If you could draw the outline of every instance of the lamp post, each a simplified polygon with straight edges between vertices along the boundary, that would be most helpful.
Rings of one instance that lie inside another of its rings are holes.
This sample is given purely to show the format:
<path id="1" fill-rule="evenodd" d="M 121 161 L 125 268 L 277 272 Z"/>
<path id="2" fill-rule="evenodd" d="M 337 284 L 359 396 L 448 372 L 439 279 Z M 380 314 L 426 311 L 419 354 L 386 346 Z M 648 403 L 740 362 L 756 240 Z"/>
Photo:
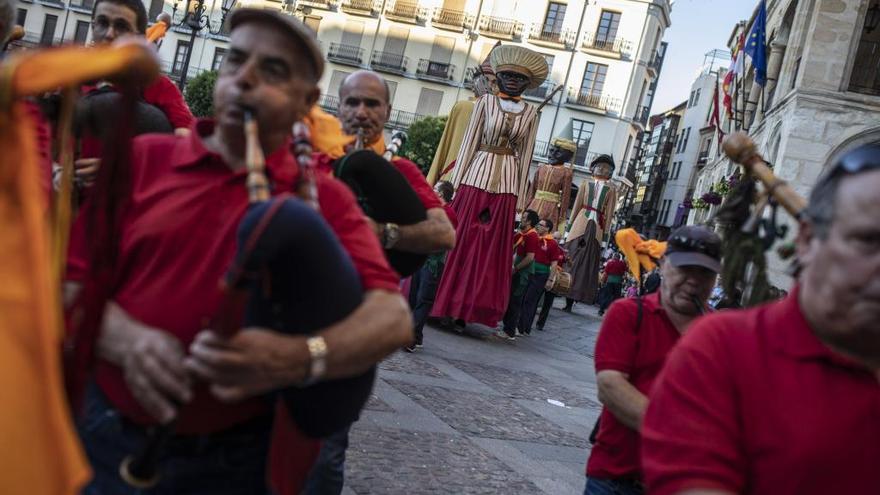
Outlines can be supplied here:
<path id="1" fill-rule="evenodd" d="M 221 11 L 222 13 L 219 25 L 213 26 L 208 12 L 208 8 L 205 4 L 205 0 L 186 0 L 186 5 L 183 17 L 176 25 L 179 27 L 188 27 L 190 30 L 190 38 L 179 81 L 180 91 L 184 90 L 187 78 L 192 52 L 194 48 L 195 40 L 199 32 L 205 29 L 212 34 L 219 34 L 222 30 L 229 13 L 237 0 L 222 0 Z M 173 5 L 172 18 L 176 15 L 180 0 L 176 0 Z"/>

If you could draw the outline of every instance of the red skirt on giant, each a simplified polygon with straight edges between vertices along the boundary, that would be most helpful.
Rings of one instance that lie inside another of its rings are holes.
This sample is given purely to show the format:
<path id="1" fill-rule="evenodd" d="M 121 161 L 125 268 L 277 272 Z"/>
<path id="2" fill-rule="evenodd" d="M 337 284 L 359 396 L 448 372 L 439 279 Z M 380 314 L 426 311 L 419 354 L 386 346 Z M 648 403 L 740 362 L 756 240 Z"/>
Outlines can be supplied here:
<path id="1" fill-rule="evenodd" d="M 471 186 L 461 185 L 451 205 L 458 218 L 456 247 L 448 254 L 443 274 L 438 287 L 431 315 L 435 317 L 449 317 L 493 327 L 501 320 L 506 309 L 510 293 L 513 253 L 513 232 L 517 199 L 514 194 L 494 194 Z"/>

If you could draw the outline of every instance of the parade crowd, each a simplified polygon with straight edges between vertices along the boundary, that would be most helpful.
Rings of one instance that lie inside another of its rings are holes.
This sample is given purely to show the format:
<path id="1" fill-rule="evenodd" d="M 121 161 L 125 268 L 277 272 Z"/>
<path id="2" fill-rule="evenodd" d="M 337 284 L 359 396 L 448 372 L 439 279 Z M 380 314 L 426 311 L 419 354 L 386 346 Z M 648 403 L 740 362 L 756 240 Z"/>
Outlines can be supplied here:
<path id="1" fill-rule="evenodd" d="M 340 494 L 350 429 L 370 395 L 379 361 L 396 351 L 420 352 L 429 320 L 458 333 L 481 326 L 495 332 L 489 341 L 500 346 L 544 329 L 556 297 L 565 297 L 564 311 L 596 305 L 602 321 L 594 354 L 601 413 L 591 432 L 585 495 L 654 493 L 664 495 L 880 493 L 880 221 L 880 146 L 864 145 L 831 159 L 798 218 L 796 283 L 786 297 L 754 308 L 736 309 L 735 295 L 718 293 L 726 242 L 709 226 L 680 226 L 664 241 L 644 239 L 632 229 L 611 230 L 617 201 L 614 156 L 600 155 L 589 164 L 590 177 L 575 185 L 572 163 L 578 147 L 569 135 L 552 139 L 548 162 L 529 174 L 542 105 L 530 105 L 520 95 L 543 84 L 549 72 L 544 56 L 520 46 L 498 44 L 475 71 L 473 96 L 454 105 L 427 176 L 399 152 L 406 136 L 384 134 L 391 107 L 389 84 L 374 71 L 354 71 L 340 84 L 338 116 L 327 115 L 316 105 L 325 62 L 315 35 L 296 18 L 269 10 L 236 7 L 229 17 L 230 38 L 213 93 L 213 118 L 194 118 L 175 83 L 158 72 L 154 45 L 169 27 L 163 19 L 151 24 L 141 0 L 96 0 L 92 12 L 91 47 L 4 51 L 0 81 L 0 136 L 7 148 L 0 160 L 0 214 L 8 292 L 0 291 L 0 328 L 12 338 L 2 361 L 33 389 L 3 399 L 17 433 L 2 432 L 6 473 L 0 476 L 0 492 L 14 494 Z M 0 0 L 0 34 L 5 45 L 13 36 L 14 1 Z M 11 255 L 28 246 L 36 253 L 25 270 Z"/>

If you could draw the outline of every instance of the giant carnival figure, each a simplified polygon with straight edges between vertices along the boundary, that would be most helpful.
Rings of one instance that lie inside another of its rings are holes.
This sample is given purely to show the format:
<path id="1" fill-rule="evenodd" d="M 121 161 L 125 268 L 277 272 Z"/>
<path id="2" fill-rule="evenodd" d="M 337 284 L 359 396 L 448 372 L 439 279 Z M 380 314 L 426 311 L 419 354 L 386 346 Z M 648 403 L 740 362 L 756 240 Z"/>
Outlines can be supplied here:
<path id="1" fill-rule="evenodd" d="M 590 165 L 592 177 L 584 180 L 580 187 L 574 203 L 565 245 L 570 261 L 570 272 L 572 276 L 572 284 L 565 309 L 569 311 L 575 302 L 594 303 L 598 290 L 598 277 L 600 262 L 601 242 L 612 220 L 617 200 L 617 192 L 610 179 L 615 167 L 613 159 L 610 155 L 600 155 Z"/>
<path id="2" fill-rule="evenodd" d="M 559 226 L 558 230 L 562 232 L 564 228 L 564 217 L 568 211 L 570 200 L 573 177 L 573 171 L 570 166 L 566 166 L 572 159 L 577 150 L 576 142 L 561 138 L 555 138 L 551 143 L 548 153 L 548 163 L 540 166 L 535 173 L 532 180 L 528 196 L 527 209 L 536 211 L 541 219 L 547 219 L 553 222 L 553 225 Z"/>
<path id="3" fill-rule="evenodd" d="M 548 66 L 543 56 L 531 50 L 517 46 L 500 46 L 491 51 L 490 60 L 500 92 L 481 96 L 477 101 L 458 155 L 452 182 L 458 191 L 452 203 L 459 220 L 456 247 L 450 252 L 438 290 L 432 315 L 483 324 L 493 328 L 506 311 L 512 274 L 513 228 L 516 212 L 525 209 L 529 172 L 538 124 L 537 109 L 520 99 L 526 89 L 538 87 L 548 75 Z"/>

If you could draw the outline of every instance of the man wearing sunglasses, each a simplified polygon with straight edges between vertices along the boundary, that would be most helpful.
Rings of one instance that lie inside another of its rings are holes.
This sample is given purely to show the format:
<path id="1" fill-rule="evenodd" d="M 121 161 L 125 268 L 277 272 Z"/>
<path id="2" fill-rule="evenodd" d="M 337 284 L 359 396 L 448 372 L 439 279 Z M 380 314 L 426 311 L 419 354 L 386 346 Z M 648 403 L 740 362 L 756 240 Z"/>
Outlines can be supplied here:
<path id="1" fill-rule="evenodd" d="M 595 441 L 587 465 L 587 480 L 585 495 L 600 495 L 611 494 L 634 495 L 643 493 L 639 457 L 639 433 L 650 390 L 663 365 L 665 358 L 692 321 L 702 314 L 721 267 L 721 239 L 710 229 L 699 226 L 685 226 L 676 230 L 668 241 L 666 253 L 660 264 L 662 279 L 659 291 L 642 297 L 618 300 L 611 305 L 602 323 L 595 349 L 595 364 L 597 376 L 598 398 L 603 405 Z"/>
<path id="2" fill-rule="evenodd" d="M 845 153 L 818 182 L 803 213 L 796 242 L 800 270 L 795 287 L 786 299 L 749 310 L 720 312 L 697 322 L 671 354 L 654 390 L 643 426 L 643 459 L 648 488 L 652 494 L 724 495 L 729 494 L 777 494 L 880 493 L 880 477 L 876 471 L 880 454 L 880 192 L 880 145 L 867 145 Z"/>

